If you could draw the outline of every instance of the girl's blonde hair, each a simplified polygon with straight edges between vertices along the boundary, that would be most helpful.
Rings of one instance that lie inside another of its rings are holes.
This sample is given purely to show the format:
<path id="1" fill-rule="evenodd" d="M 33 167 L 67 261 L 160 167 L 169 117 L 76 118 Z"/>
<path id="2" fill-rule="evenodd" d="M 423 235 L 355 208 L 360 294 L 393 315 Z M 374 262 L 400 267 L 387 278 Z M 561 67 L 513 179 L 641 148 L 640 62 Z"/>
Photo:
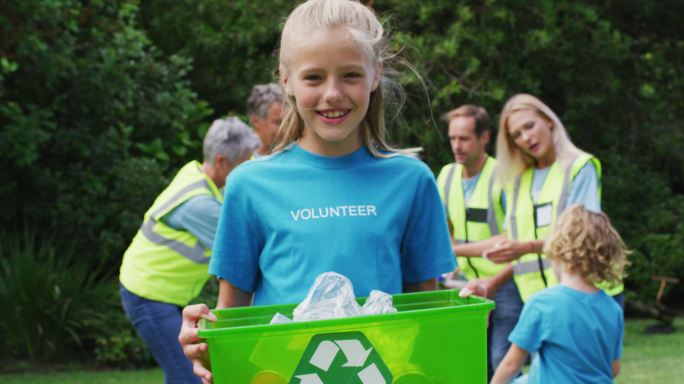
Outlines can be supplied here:
<path id="1" fill-rule="evenodd" d="M 385 75 L 390 71 L 385 61 L 396 56 L 389 54 L 388 43 L 384 35 L 384 29 L 373 10 L 357 1 L 349 0 L 309 0 L 296 7 L 288 17 L 282 31 L 279 56 L 280 64 L 279 68 L 281 81 L 298 48 L 303 45 L 302 40 L 317 30 L 331 30 L 343 28 L 365 53 L 377 69 L 382 71 L 378 87 L 370 94 L 369 107 L 360 127 L 362 142 L 375 157 L 389 157 L 401 153 L 413 156 L 418 149 L 400 149 L 390 146 L 385 139 L 386 131 L 384 113 L 384 105 L 387 91 L 396 90 L 400 88 Z M 273 145 L 273 152 L 281 151 L 303 135 L 304 123 L 296 108 L 295 95 L 287 94 L 283 104 L 283 119 Z"/>
<path id="2" fill-rule="evenodd" d="M 606 214 L 599 212 L 591 212 L 582 205 L 573 205 L 560 215 L 553 230 L 545 242 L 543 251 L 549 259 L 561 261 L 566 271 L 578 274 L 591 283 L 607 282 L 613 285 L 618 284 L 624 275 L 624 269 L 630 264 L 627 260 L 628 251 L 621 237 L 611 224 Z"/>
<path id="3" fill-rule="evenodd" d="M 497 165 L 497 172 L 503 184 L 511 182 L 526 169 L 534 165 L 535 161 L 532 157 L 524 153 L 513 141 L 509 133 L 508 120 L 512 113 L 523 110 L 530 110 L 552 123 L 552 132 L 556 161 L 558 161 L 563 169 L 570 167 L 574 159 L 579 155 L 584 153 L 573 144 L 568 135 L 564 126 L 556 114 L 545 104 L 537 98 L 528 94 L 517 94 L 508 100 L 501 113 L 496 149 Z"/>

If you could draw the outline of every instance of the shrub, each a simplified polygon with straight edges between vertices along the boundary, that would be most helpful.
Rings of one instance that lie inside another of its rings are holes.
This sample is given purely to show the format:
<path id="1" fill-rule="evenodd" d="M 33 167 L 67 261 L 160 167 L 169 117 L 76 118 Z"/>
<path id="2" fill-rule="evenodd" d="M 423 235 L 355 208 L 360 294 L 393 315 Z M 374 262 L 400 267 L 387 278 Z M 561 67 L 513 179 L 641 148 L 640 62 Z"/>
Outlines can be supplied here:
<path id="1" fill-rule="evenodd" d="M 189 87 L 187 75 L 192 66 L 190 59 L 171 54 L 163 55 L 136 25 L 138 2 L 133 0 L 83 2 L 75 0 L 27 0 L 0 4 L 0 157 L 3 167 L 0 178 L 0 226 L 17 226 L 26 221 L 72 238 L 82 261 L 95 265 L 104 260 L 114 268 L 139 223 L 132 229 L 128 218 L 132 215 L 139 219 L 149 203 L 159 191 L 160 179 L 172 175 L 184 162 L 201 156 L 201 131 L 208 124 L 202 120 L 212 112 Z M 127 188 L 127 179 L 138 182 L 138 189 Z"/>
<path id="2" fill-rule="evenodd" d="M 102 330 L 108 326 L 111 310 L 117 306 L 112 293 L 113 285 L 111 274 L 98 270 L 94 270 L 80 259 L 80 255 L 69 251 L 69 247 L 57 247 L 55 238 L 50 236 L 39 237 L 34 230 L 24 230 L 17 233 L 0 232 L 0 302 L 3 308 L 3 314 L 0 318 L 0 337 L 3 341 L 2 352 L 4 356 L 25 357 L 37 361 L 56 361 L 68 359 L 77 350 L 92 344 Z M 57 248 L 67 250 L 58 252 Z"/>
<path id="3" fill-rule="evenodd" d="M 138 368 L 152 366 L 155 364 L 153 357 L 140 337 L 125 316 L 123 308 L 119 304 L 117 313 L 112 313 L 108 328 L 102 331 L 102 335 L 96 338 L 95 342 L 94 353 L 95 359 L 98 364 L 108 367 L 115 368 Z M 118 299 L 118 289 L 116 293 Z"/>

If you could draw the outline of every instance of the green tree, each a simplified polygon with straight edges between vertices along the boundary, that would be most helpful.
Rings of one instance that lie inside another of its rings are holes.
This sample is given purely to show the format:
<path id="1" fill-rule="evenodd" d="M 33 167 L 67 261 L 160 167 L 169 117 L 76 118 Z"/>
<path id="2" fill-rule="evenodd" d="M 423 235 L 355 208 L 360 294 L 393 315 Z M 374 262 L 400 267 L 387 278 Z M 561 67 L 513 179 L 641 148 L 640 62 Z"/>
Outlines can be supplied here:
<path id="1" fill-rule="evenodd" d="M 294 3 L 290 0 L 261 1 L 239 0 L 230 1 L 214 0 L 197 1 L 185 0 L 170 2 L 162 0 L 149 0 L 141 3 L 140 22 L 157 47 L 170 56 L 176 54 L 193 59 L 193 67 L 189 73 L 193 90 L 209 103 L 217 115 L 244 113 L 246 99 L 253 85 L 274 81 L 277 62 L 276 49 L 282 24 Z"/>
<path id="2" fill-rule="evenodd" d="M 192 66 L 190 60 L 177 55 L 163 55 L 136 25 L 137 1 L 123 1 L 28 0 L 0 3 L 0 160 L 4 164 L 0 179 L 0 205 L 2 225 L 11 228 L 25 222 L 44 230 L 58 230 L 65 236 L 73 237 L 86 259 L 116 264 L 139 223 L 142 213 L 162 186 L 167 175 L 188 158 L 199 156 L 202 129 L 206 127 L 205 117 L 211 112 L 189 87 L 187 75 Z"/>

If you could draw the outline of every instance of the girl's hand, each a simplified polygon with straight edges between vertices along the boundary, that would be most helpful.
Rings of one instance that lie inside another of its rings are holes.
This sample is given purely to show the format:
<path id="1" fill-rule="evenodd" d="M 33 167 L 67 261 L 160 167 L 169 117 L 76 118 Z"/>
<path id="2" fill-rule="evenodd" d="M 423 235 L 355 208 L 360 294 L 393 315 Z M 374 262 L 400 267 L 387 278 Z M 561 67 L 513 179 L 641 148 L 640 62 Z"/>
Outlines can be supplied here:
<path id="1" fill-rule="evenodd" d="M 210 370 L 210 366 L 207 351 L 209 346 L 198 337 L 198 322 L 201 317 L 209 321 L 217 321 L 216 317 L 205 304 L 197 304 L 187 306 L 183 310 L 182 319 L 182 325 L 178 339 L 184 353 L 193 364 L 193 370 L 195 375 L 201 378 L 203 384 L 209 384 L 213 383 L 213 378 Z"/>

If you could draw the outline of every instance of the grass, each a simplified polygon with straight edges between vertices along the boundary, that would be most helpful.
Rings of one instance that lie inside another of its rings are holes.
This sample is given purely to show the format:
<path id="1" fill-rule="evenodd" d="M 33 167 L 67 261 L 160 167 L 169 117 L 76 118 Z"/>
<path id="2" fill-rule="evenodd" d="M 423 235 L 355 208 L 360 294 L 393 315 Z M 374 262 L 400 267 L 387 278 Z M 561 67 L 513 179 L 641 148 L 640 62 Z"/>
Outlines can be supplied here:
<path id="1" fill-rule="evenodd" d="M 642 332 L 648 326 L 657 323 L 652 320 L 627 320 L 626 325 L 626 333 L 623 350 L 622 371 L 616 380 L 616 384 L 628 384 L 637 383 L 641 384 L 672 383 L 684 381 L 684 340 L 684 318 L 680 317 L 675 323 L 677 330 L 674 334 L 647 335 Z"/>
<path id="2" fill-rule="evenodd" d="M 684 317 L 676 320 L 677 333 L 662 335 L 647 335 L 642 332 L 646 327 L 656 323 L 651 320 L 630 319 L 626 323 L 626 332 L 622 363 L 622 371 L 615 384 L 653 384 L 681 382 L 684 377 L 684 362 L 682 358 L 684 354 Z M 4 384 L 88 384 L 92 383 L 113 384 L 155 384 L 163 382 L 163 373 L 158 369 L 127 371 L 116 370 L 100 371 L 78 369 L 60 372 L 7 374 L 0 374 L 0 382 Z"/>
<path id="3" fill-rule="evenodd" d="M 100 384 L 156 384 L 163 383 L 163 374 L 161 369 L 148 369 L 146 370 L 118 370 L 96 371 L 82 370 L 45 373 L 0 374 L 0 382 L 4 384 L 89 384 L 93 383 Z"/>

